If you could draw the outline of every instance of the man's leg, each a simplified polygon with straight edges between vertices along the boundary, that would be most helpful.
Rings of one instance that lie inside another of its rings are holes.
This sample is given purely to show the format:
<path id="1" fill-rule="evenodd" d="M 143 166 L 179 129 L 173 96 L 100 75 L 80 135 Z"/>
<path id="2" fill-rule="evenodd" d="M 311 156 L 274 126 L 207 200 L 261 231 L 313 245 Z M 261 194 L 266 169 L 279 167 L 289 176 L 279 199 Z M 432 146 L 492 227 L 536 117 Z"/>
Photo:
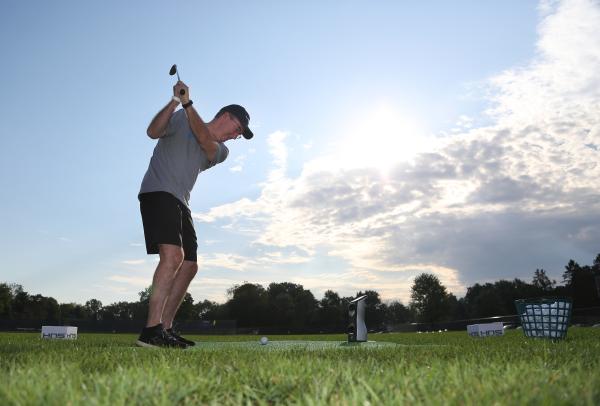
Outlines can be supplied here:
<path id="1" fill-rule="evenodd" d="M 170 291 L 166 300 L 162 316 L 163 327 L 166 329 L 171 329 L 174 318 L 192 280 L 196 274 L 198 269 L 197 261 L 189 261 L 185 260 L 176 275 Z"/>
<path id="2" fill-rule="evenodd" d="M 174 284 L 174 281 L 180 267 L 182 266 L 184 255 L 182 247 L 176 245 L 166 244 L 160 244 L 159 247 L 160 260 L 153 277 L 152 293 L 149 302 L 149 306 L 148 317 L 146 327 L 154 326 L 160 323 L 163 315 L 165 304 Z"/>

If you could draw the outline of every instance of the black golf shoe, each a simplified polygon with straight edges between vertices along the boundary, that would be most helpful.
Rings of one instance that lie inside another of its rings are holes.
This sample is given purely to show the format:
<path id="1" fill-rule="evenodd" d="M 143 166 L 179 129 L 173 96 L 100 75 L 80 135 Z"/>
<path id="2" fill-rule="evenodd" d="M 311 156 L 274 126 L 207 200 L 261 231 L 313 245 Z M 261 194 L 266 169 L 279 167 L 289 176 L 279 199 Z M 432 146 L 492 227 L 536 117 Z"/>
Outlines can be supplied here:
<path id="1" fill-rule="evenodd" d="M 166 334 L 168 334 L 177 340 L 187 345 L 188 346 L 195 346 L 195 342 L 187 339 L 181 336 L 175 332 L 174 331 L 172 328 L 164 330 L 168 333 Z"/>
<path id="2" fill-rule="evenodd" d="M 137 346 L 152 348 L 179 348 L 183 349 L 187 348 L 187 345 L 169 334 L 163 329 L 162 324 L 151 327 L 147 327 L 143 329 L 136 343 Z"/>

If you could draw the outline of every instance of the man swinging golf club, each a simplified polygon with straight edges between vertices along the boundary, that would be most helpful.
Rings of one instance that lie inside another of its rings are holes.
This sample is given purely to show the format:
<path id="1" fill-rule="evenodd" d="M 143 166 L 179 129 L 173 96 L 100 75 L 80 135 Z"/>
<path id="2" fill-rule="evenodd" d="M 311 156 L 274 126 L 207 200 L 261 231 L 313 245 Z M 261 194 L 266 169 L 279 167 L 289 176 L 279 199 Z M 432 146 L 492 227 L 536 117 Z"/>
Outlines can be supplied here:
<path id="1" fill-rule="evenodd" d="M 160 260 L 154 274 L 146 327 L 142 331 L 136 344 L 145 347 L 169 347 L 184 348 L 194 345 L 193 341 L 185 339 L 172 330 L 173 320 L 189 286 L 197 271 L 197 240 L 189 206 L 190 193 L 199 173 L 224 161 L 230 152 L 223 142 L 243 136 L 248 140 L 254 136 L 248 127 L 249 115 L 241 105 L 230 105 L 223 107 L 210 122 L 205 123 L 193 106 L 188 87 L 179 79 L 174 87 L 172 100 L 153 118 L 148 127 L 147 134 L 151 139 L 158 139 L 138 196 L 148 254 L 159 254 Z M 175 64 L 170 73 L 177 73 Z M 175 112 L 180 102 L 183 108 Z"/>

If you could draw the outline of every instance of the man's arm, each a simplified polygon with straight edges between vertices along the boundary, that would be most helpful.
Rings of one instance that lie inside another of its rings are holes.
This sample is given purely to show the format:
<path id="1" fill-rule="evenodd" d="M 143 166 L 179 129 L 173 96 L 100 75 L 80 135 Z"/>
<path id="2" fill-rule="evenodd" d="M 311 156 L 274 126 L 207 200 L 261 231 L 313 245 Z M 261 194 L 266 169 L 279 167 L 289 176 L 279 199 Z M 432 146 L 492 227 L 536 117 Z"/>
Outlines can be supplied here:
<path id="1" fill-rule="evenodd" d="M 157 139 L 165 135 L 168 124 L 170 119 L 172 115 L 179 103 L 175 100 L 171 100 L 152 120 L 147 129 L 147 135 L 153 139 Z"/>
<path id="2" fill-rule="evenodd" d="M 213 162 L 218 151 L 218 143 L 213 138 L 208 129 L 208 128 L 195 109 L 193 105 L 186 108 L 185 110 L 190 127 L 195 136 L 198 143 L 205 153 L 209 161 Z M 175 86 L 175 93 L 178 94 L 180 89 L 185 89 L 185 94 L 181 96 L 180 95 L 182 104 L 189 102 L 189 88 L 182 82 L 178 82 Z"/>

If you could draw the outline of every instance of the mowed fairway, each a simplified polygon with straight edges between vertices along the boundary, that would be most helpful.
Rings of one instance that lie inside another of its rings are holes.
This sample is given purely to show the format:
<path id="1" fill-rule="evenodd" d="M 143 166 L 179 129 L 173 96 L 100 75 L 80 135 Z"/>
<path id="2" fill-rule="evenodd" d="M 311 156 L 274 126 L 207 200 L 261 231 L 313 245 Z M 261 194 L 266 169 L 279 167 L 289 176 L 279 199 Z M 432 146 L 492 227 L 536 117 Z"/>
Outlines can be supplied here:
<path id="1" fill-rule="evenodd" d="M 471 339 L 466 332 L 375 334 L 369 336 L 370 340 L 394 344 L 342 347 L 343 335 L 270 336 L 271 343 L 260 347 L 257 336 L 189 336 L 205 344 L 190 350 L 156 350 L 133 347 L 136 336 L 116 334 L 81 334 L 77 340 L 69 342 L 41 340 L 38 334 L 0 333 L 0 404 L 102 404 L 119 405 L 142 404 L 269 404 L 286 403 L 309 404 L 555 404 L 600 404 L 600 328 L 570 328 L 566 340 L 555 343 L 541 339 L 525 339 L 521 331 L 508 331 L 503 338 Z M 283 340 L 326 341 L 330 343 L 286 344 Z"/>

